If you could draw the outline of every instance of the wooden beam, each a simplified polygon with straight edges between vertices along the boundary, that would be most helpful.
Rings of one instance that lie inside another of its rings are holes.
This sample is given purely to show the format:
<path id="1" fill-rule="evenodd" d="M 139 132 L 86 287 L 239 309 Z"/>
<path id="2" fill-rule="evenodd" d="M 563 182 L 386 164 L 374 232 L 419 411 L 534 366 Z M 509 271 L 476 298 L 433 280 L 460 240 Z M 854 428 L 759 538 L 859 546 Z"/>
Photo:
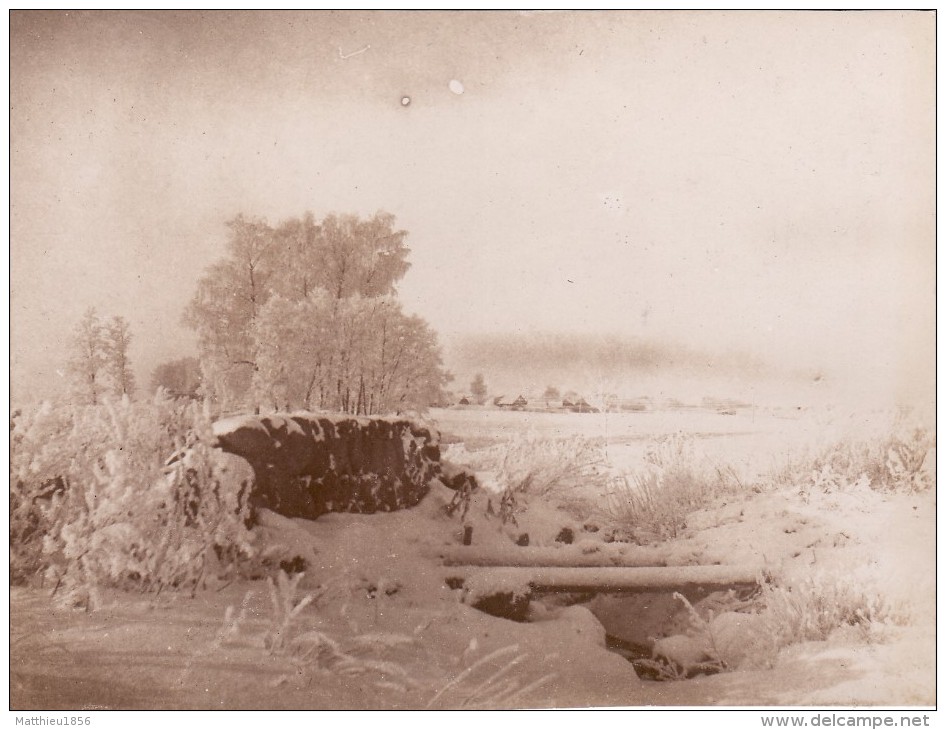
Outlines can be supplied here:
<path id="1" fill-rule="evenodd" d="M 604 550 L 592 553 L 584 553 L 578 548 L 567 547 L 557 548 L 533 547 L 517 547 L 497 549 L 487 549 L 475 547 L 452 547 L 445 547 L 440 551 L 439 556 L 445 566 L 494 566 L 517 567 L 660 567 L 668 565 L 665 559 L 657 550 L 645 548 L 635 549 L 631 552 L 620 555 Z"/>
<path id="2" fill-rule="evenodd" d="M 594 592 L 613 593 L 628 592 L 711 591 L 746 588 L 758 585 L 764 574 L 763 566 L 720 565 L 716 566 L 643 567 L 458 567 L 449 569 L 445 579 L 455 586 L 475 577 L 478 594 L 489 593 L 488 586 L 495 582 L 497 592 L 508 591 L 510 586 L 527 586 L 534 592 Z"/>

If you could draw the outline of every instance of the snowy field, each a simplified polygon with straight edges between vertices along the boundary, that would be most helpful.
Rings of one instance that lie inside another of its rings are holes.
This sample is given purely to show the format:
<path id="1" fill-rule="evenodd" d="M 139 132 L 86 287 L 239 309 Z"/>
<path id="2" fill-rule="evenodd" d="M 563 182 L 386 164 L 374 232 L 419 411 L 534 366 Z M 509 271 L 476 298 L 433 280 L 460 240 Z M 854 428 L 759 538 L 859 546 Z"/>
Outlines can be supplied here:
<path id="1" fill-rule="evenodd" d="M 855 414 L 829 409 L 747 409 L 728 415 L 705 409 L 669 410 L 627 413 L 552 413 L 487 409 L 451 409 L 431 409 L 430 416 L 443 433 L 445 442 L 460 440 L 472 449 L 518 437 L 534 437 L 552 439 L 582 438 L 600 440 L 604 445 L 609 462 L 617 468 L 633 468 L 654 441 L 681 434 L 693 439 L 706 457 L 721 463 L 736 465 L 758 474 L 782 465 L 785 460 L 845 439 L 878 437 L 893 427 L 897 415 L 889 411 L 877 411 Z"/>

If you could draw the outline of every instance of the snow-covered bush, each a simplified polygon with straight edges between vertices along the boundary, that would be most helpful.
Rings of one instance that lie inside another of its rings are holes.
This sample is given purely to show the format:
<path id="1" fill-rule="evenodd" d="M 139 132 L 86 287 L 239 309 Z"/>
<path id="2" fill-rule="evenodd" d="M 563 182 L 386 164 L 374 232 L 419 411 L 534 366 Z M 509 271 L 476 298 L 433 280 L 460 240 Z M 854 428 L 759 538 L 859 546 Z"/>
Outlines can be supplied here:
<path id="1" fill-rule="evenodd" d="M 685 528 L 688 514 L 712 505 L 720 496 L 744 491 L 745 487 L 733 469 L 712 464 L 697 456 L 692 437 L 676 434 L 653 442 L 648 448 L 642 468 L 630 474 L 623 474 L 612 478 L 608 492 L 607 512 L 616 523 L 640 540 L 666 539 L 675 537 Z"/>
<path id="2" fill-rule="evenodd" d="M 446 450 L 444 457 L 477 472 L 485 472 L 479 480 L 486 488 L 495 491 L 511 490 L 517 493 L 544 496 L 554 492 L 558 496 L 576 485 L 594 483 L 605 484 L 605 458 L 601 441 L 579 437 L 573 438 L 545 438 L 533 434 L 520 434 L 484 449 L 473 451 L 454 446 Z"/>
<path id="3" fill-rule="evenodd" d="M 11 434 L 11 566 L 13 579 L 24 580 L 42 570 L 57 594 L 71 603 L 94 608 L 103 587 L 120 587 L 146 591 L 170 588 L 195 588 L 203 578 L 252 553 L 251 536 L 244 523 L 246 512 L 241 485 L 219 478 L 227 456 L 213 448 L 210 413 L 197 404 L 178 404 L 159 393 L 152 401 L 131 403 L 127 398 L 96 406 L 44 405 L 13 420 Z M 181 457 L 166 466 L 172 453 Z"/>
<path id="4" fill-rule="evenodd" d="M 544 496 L 554 493 L 558 496 L 577 485 L 603 484 L 606 480 L 604 469 L 605 460 L 601 444 L 596 441 L 584 438 L 550 439 L 531 436 L 523 436 L 501 445 L 501 454 L 499 460 L 499 482 L 506 489 L 519 493 Z"/>
<path id="5" fill-rule="evenodd" d="M 518 678 L 511 672 L 517 665 L 524 664 L 528 667 L 529 654 L 520 653 L 518 644 L 513 644 L 488 653 L 464 669 L 444 684 L 427 704 L 425 709 L 492 709 L 518 707 L 523 699 L 555 678 L 555 673 L 546 673 L 523 685 L 520 672 Z M 471 650 L 477 649 L 475 638 L 471 644 Z"/>
<path id="6" fill-rule="evenodd" d="M 478 481 L 485 489 L 498 495 L 498 513 L 504 522 L 516 523 L 516 515 L 526 510 L 528 497 L 546 498 L 553 497 L 562 508 L 579 513 L 590 513 L 592 507 L 586 503 L 588 493 L 593 493 L 595 487 L 603 487 L 607 481 L 607 468 L 602 443 L 598 440 L 583 438 L 544 438 L 533 434 L 521 435 L 479 451 L 468 452 L 455 449 L 448 451 L 448 458 L 457 461 L 474 472 Z"/>
<path id="7" fill-rule="evenodd" d="M 273 610 L 270 629 L 265 637 L 265 645 L 274 654 L 285 651 L 291 639 L 291 625 L 298 616 L 315 598 L 315 594 L 308 594 L 296 601 L 296 595 L 299 583 L 305 574 L 301 573 L 290 576 L 283 571 L 279 571 L 276 582 L 271 578 L 267 578 L 270 599 Z"/>
<path id="8" fill-rule="evenodd" d="M 47 517 L 42 507 L 55 492 L 64 487 L 62 475 L 67 475 L 71 459 L 62 446 L 72 431 L 70 411 L 45 403 L 39 407 L 28 411 L 17 410 L 11 420 L 10 445 L 10 573 L 12 582 L 21 582 L 42 571 L 46 564 L 43 552 L 43 538 L 49 528 Z"/>
<path id="9" fill-rule="evenodd" d="M 934 437 L 924 428 L 896 428 L 887 436 L 870 440 L 846 440 L 831 444 L 813 457 L 810 462 L 796 465 L 796 472 L 808 478 L 800 485 L 803 490 L 837 491 L 859 483 L 876 490 L 888 492 L 917 493 L 931 489 L 934 483 L 931 461 L 928 456 L 934 447 Z"/>
<path id="10" fill-rule="evenodd" d="M 839 630 L 854 631 L 857 641 L 878 641 L 883 639 L 885 627 L 908 625 L 911 617 L 906 605 L 892 602 L 879 590 L 854 577 L 843 575 L 824 575 L 818 574 L 799 580 L 776 584 L 764 584 L 760 602 L 764 607 L 761 616 L 771 647 L 772 656 L 783 647 L 808 641 L 823 641 Z"/>

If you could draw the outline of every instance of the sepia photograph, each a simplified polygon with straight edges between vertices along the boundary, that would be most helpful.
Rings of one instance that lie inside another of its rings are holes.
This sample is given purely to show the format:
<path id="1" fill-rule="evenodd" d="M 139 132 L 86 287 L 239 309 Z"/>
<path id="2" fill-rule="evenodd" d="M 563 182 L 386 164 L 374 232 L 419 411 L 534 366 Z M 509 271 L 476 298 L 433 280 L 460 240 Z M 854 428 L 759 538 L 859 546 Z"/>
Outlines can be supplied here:
<path id="1" fill-rule="evenodd" d="M 824 708 L 919 710 L 936 706 L 936 11 L 510 10 L 10 10 L 9 14 L 10 394 L 9 709 L 15 712 L 421 710 Z"/>

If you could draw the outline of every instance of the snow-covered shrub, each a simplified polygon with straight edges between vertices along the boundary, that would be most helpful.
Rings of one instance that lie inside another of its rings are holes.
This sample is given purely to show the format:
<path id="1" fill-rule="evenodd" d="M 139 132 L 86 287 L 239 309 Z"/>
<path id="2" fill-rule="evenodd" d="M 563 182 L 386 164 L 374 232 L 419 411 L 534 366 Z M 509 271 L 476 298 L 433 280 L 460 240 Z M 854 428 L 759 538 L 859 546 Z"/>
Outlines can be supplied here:
<path id="1" fill-rule="evenodd" d="M 896 428 L 887 436 L 870 440 L 850 440 L 834 442 L 812 458 L 809 462 L 796 465 L 796 472 L 809 477 L 800 485 L 803 490 L 836 491 L 860 484 L 885 492 L 918 493 L 932 488 L 934 481 L 929 455 L 934 446 L 934 437 L 924 428 Z"/>
<path id="2" fill-rule="evenodd" d="M 878 590 L 873 590 L 862 581 L 849 576 L 835 575 L 815 575 L 791 582 L 778 584 L 764 584 L 760 602 L 764 607 L 761 616 L 770 641 L 773 656 L 780 649 L 789 645 L 809 641 L 823 641 L 840 629 L 855 630 L 858 641 L 876 641 L 883 638 L 884 627 L 908 625 L 911 616 L 906 606 L 891 602 Z"/>
<path id="3" fill-rule="evenodd" d="M 500 445 L 498 480 L 503 487 L 518 493 L 545 496 L 553 493 L 559 495 L 580 483 L 584 485 L 605 483 L 604 465 L 605 461 L 602 445 L 597 441 L 585 438 L 551 439 L 528 436 L 522 436 Z"/>
<path id="4" fill-rule="evenodd" d="M 309 604 L 315 599 L 314 594 L 308 594 L 296 601 L 296 595 L 299 583 L 303 577 L 304 573 L 298 573 L 291 577 L 283 571 L 279 571 L 276 582 L 271 578 L 266 578 L 273 611 L 270 628 L 265 637 L 265 645 L 274 654 L 284 651 L 288 645 L 290 640 L 292 623 L 305 608 Z"/>
<path id="5" fill-rule="evenodd" d="M 11 530 L 11 563 L 20 566 L 20 579 L 43 567 L 57 594 L 71 603 L 94 607 L 102 587 L 134 588 L 145 591 L 196 586 L 207 574 L 252 552 L 239 485 L 219 479 L 224 454 L 213 448 L 210 414 L 197 404 L 179 404 L 159 394 L 152 401 L 131 403 L 127 398 L 95 406 L 45 405 L 14 420 L 11 436 L 11 507 L 17 528 Z M 184 455 L 169 466 L 165 465 L 171 453 Z"/>
<path id="6" fill-rule="evenodd" d="M 486 488 L 495 491 L 511 490 L 520 493 L 543 496 L 553 493 L 559 494 L 578 484 L 605 483 L 605 459 L 602 444 L 597 440 L 579 437 L 554 439 L 543 438 L 533 433 L 518 435 L 484 449 L 469 451 L 461 446 L 450 446 L 444 453 L 444 458 L 476 472 L 485 472 L 480 480 Z"/>
<path id="7" fill-rule="evenodd" d="M 299 630 L 303 611 L 310 605 L 316 605 L 320 597 L 318 591 L 297 597 L 298 587 L 303 577 L 301 573 L 291 577 L 281 570 L 275 582 L 271 577 L 267 579 L 271 603 L 273 610 L 263 643 L 273 657 L 286 657 L 296 669 L 291 674 L 278 678 L 274 686 L 293 680 L 303 679 L 308 684 L 312 673 L 333 673 L 352 676 L 367 676 L 375 687 L 405 691 L 415 684 L 402 665 L 373 656 L 386 650 L 416 643 L 415 637 L 386 633 L 358 634 L 338 641 L 319 629 Z"/>
<path id="8" fill-rule="evenodd" d="M 300 689 L 311 687 L 316 675 L 333 674 L 362 678 L 374 688 L 405 692 L 419 687 L 401 664 L 382 658 L 387 653 L 418 644 L 417 629 L 414 635 L 378 632 L 360 633 L 334 638 L 321 630 L 311 628 L 313 621 L 319 624 L 318 611 L 310 610 L 318 605 L 319 592 L 308 593 L 300 598 L 297 594 L 302 575 L 290 576 L 281 571 L 275 580 L 267 578 L 272 614 L 267 615 L 264 608 L 252 606 L 256 599 L 254 591 L 246 592 L 238 611 L 234 605 L 227 606 L 222 620 L 210 643 L 196 646 L 179 677 L 178 684 L 184 686 L 208 658 L 214 656 L 226 646 L 239 647 L 242 653 L 257 652 L 258 661 L 277 673 L 276 677 L 267 683 L 271 689 L 287 685 Z M 220 662 L 233 658 L 229 654 L 220 654 Z M 260 626 L 260 617 L 269 621 L 266 625 Z M 256 618 L 248 621 L 248 615 Z"/>
<path id="9" fill-rule="evenodd" d="M 444 684 L 427 704 L 425 709 L 492 709 L 517 707 L 526 697 L 555 678 L 555 673 L 546 673 L 525 684 L 511 672 L 521 663 L 528 667 L 529 654 L 520 653 L 518 644 L 513 644 L 496 650 L 482 657 Z M 475 650 L 475 644 L 471 642 L 471 648 Z"/>
<path id="10" fill-rule="evenodd" d="M 362 677 L 375 688 L 403 693 L 418 686 L 399 662 L 377 658 L 371 655 L 412 642 L 414 638 L 395 634 L 366 634 L 353 637 L 349 640 L 336 640 L 321 630 L 309 630 L 292 639 L 288 651 L 295 671 L 277 679 L 275 686 L 287 682 L 302 680 L 304 687 L 312 681 L 311 674 L 320 673 Z"/>
<path id="11" fill-rule="evenodd" d="M 49 524 L 43 507 L 55 492 L 64 486 L 62 475 L 67 474 L 71 458 L 61 446 L 72 432 L 71 415 L 67 409 L 55 408 L 51 403 L 45 403 L 36 409 L 16 412 L 11 420 L 10 447 L 10 557 L 11 582 L 22 582 L 41 572 L 47 563 L 43 553 L 43 537 L 48 532 Z"/>
<path id="12" fill-rule="evenodd" d="M 584 503 L 590 488 L 603 487 L 608 479 L 602 442 L 584 437 L 551 439 L 530 434 L 520 435 L 486 449 L 464 453 L 458 460 L 473 471 L 484 488 L 499 495 L 499 513 L 504 522 L 516 523 L 515 516 L 526 509 L 528 497 L 554 497 L 557 503 L 576 512 L 590 512 L 590 506 Z"/>
<path id="13" fill-rule="evenodd" d="M 664 539 L 676 537 L 685 527 L 688 515 L 713 504 L 719 497 L 743 491 L 746 489 L 733 469 L 712 464 L 697 457 L 692 438 L 677 434 L 653 442 L 647 450 L 643 467 L 635 472 L 614 477 L 609 484 L 607 512 L 613 520 L 640 540 Z"/>

